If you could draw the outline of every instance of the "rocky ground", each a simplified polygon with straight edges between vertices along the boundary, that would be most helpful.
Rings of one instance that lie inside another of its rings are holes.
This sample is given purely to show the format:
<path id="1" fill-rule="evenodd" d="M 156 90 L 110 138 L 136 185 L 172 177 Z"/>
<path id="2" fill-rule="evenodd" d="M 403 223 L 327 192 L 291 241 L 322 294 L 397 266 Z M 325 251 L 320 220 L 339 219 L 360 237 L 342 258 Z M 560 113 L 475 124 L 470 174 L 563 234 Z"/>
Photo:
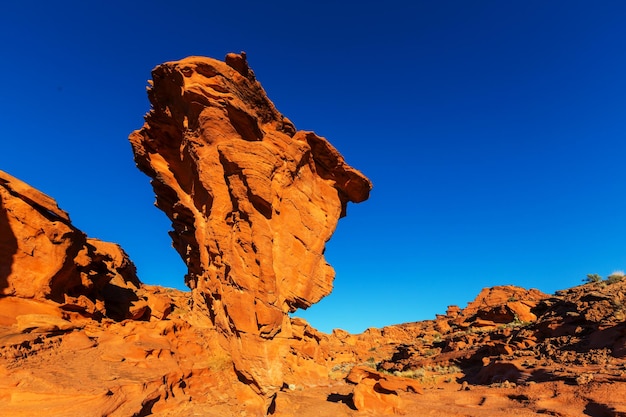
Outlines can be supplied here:
<path id="1" fill-rule="evenodd" d="M 611 283 L 603 282 L 585 284 L 550 296 L 514 287 L 498 287 L 485 290 L 463 310 L 453 307 L 435 320 L 398 325 L 354 335 L 338 330 L 329 335 L 317 332 L 299 319 L 293 319 L 302 336 L 291 360 L 300 360 L 301 367 L 293 365 L 268 414 L 280 416 L 347 416 L 396 414 L 418 416 L 490 416 L 507 414 L 513 416 L 626 416 L 626 323 L 624 319 L 626 279 Z M 194 311 L 191 293 L 146 286 L 144 290 L 169 300 L 165 316 L 120 320 L 87 318 L 54 303 L 10 297 L 0 298 L 0 399 L 6 416 L 48 415 L 61 416 L 193 416 L 258 415 L 254 398 L 232 371 L 231 355 L 220 347 L 215 328 L 207 316 Z M 325 366 L 326 375 L 305 366 L 310 355 Z M 529 321 L 520 320 L 513 311 L 521 304 L 529 307 Z"/>

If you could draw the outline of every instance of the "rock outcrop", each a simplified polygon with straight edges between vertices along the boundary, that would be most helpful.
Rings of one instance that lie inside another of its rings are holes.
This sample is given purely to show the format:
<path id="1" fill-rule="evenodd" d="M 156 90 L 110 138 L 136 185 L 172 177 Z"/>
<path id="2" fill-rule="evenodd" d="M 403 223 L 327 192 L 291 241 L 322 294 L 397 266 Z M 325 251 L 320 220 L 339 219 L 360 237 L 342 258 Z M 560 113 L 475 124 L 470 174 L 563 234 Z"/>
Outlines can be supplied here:
<path id="1" fill-rule="evenodd" d="M 60 208 L 52 198 L 0 170 L 0 294 L 30 299 L 49 300 L 62 304 L 67 310 L 78 311 L 91 316 L 108 317 L 121 320 L 129 315 L 137 298 L 135 292 L 141 285 L 136 275 L 134 266 L 122 249 L 118 245 L 90 238 L 71 224 L 68 214 Z"/>
<path id="2" fill-rule="evenodd" d="M 151 177 L 157 204 L 171 219 L 173 244 L 188 267 L 186 283 L 194 291 L 196 303 L 205 303 L 214 322 L 229 346 L 240 379 L 250 382 L 260 394 L 270 399 L 283 383 L 282 363 L 289 350 L 288 340 L 292 334 L 289 312 L 308 307 L 330 293 L 335 272 L 324 260 L 324 248 L 349 202 L 360 202 L 368 198 L 371 184 L 361 173 L 347 165 L 337 150 L 325 139 L 311 132 L 298 131 L 288 119 L 279 113 L 255 78 L 243 54 L 228 54 L 226 62 L 200 57 L 192 57 L 156 66 L 148 93 L 152 106 L 142 129 L 131 134 L 130 139 L 138 167 Z"/>
<path id="3" fill-rule="evenodd" d="M 188 312 L 189 294 L 142 285 L 135 274 L 135 267 L 118 245 L 89 238 L 72 224 L 68 215 L 52 198 L 0 170 L 0 398 L 3 416 L 43 415 L 66 416 L 113 416 L 148 415 L 162 407 L 177 407 L 182 411 L 192 395 L 201 396 L 214 404 L 229 396 L 229 403 L 239 407 L 237 381 L 228 355 L 220 347 L 209 316 Z M 215 416 L 232 414 L 236 411 L 217 406 Z M 219 393 L 214 395 L 205 391 L 206 387 Z M 206 358 L 198 358 L 198 352 L 204 353 Z"/>
<path id="4" fill-rule="evenodd" d="M 385 415 L 394 414 L 402 413 L 403 403 L 398 394 L 401 391 L 417 393 L 422 393 L 421 386 L 416 380 L 398 377 L 388 374 L 381 373 L 369 368 L 359 366 L 355 366 L 351 370 L 346 378 L 348 382 L 356 385 L 353 394 L 353 399 L 355 407 L 359 410 L 374 412 Z"/>

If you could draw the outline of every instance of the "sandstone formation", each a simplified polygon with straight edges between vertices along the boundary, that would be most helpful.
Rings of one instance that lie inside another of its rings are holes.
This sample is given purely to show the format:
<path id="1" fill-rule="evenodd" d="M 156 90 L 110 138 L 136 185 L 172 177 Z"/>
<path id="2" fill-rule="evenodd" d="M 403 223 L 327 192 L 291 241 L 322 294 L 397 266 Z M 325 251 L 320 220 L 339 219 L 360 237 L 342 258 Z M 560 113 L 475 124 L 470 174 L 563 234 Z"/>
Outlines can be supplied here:
<path id="1" fill-rule="evenodd" d="M 403 402 L 397 392 L 402 391 L 417 393 L 422 393 L 421 384 L 415 380 L 407 378 L 396 377 L 362 366 L 354 366 L 346 377 L 346 381 L 357 385 L 355 386 L 352 399 L 357 410 L 364 410 L 375 411 L 381 414 L 397 414 L 401 412 L 403 408 Z"/>
<path id="2" fill-rule="evenodd" d="M 330 291 L 333 274 L 323 257 L 324 245 L 348 203 L 366 199 L 371 185 L 361 174 L 347 166 L 335 149 L 311 132 L 300 132 L 273 107 L 248 67 L 244 55 L 230 54 L 225 63 L 205 58 L 190 58 L 156 67 L 150 96 L 153 106 L 142 129 L 130 135 L 137 163 L 152 179 L 158 205 L 172 218 L 174 246 L 187 263 L 189 292 L 144 285 L 136 277 L 134 266 L 119 246 L 86 237 L 53 199 L 0 170 L 0 403 L 2 416 L 170 417 L 205 416 L 343 417 L 392 415 L 466 417 L 521 416 L 626 416 L 626 278 L 620 275 L 550 294 L 511 286 L 486 288 L 464 308 L 452 306 L 432 320 L 369 329 L 359 335 L 336 329 L 330 334 L 321 333 L 300 318 L 290 318 L 286 313 L 316 302 Z"/>
<path id="3" fill-rule="evenodd" d="M 66 309 L 118 319 L 126 318 L 138 298 L 133 292 L 141 285 L 135 273 L 135 267 L 118 245 L 88 238 L 71 224 L 68 214 L 59 208 L 53 199 L 4 172 L 0 171 L 0 294 L 32 299 L 47 299 L 63 304 Z"/>
<path id="4" fill-rule="evenodd" d="M 335 272 L 324 260 L 324 248 L 341 216 L 345 215 L 347 202 L 360 202 L 368 198 L 371 184 L 361 173 L 347 165 L 339 153 L 323 138 L 311 132 L 297 131 L 293 124 L 278 111 L 266 95 L 242 54 L 228 54 L 226 62 L 200 57 L 192 57 L 156 66 L 148 93 L 152 106 L 143 128 L 129 136 L 138 167 L 152 178 L 157 204 L 172 221 L 174 246 L 188 267 L 186 282 L 196 296 L 195 301 L 205 303 L 212 319 L 224 337 L 241 378 L 252 383 L 260 394 L 271 398 L 284 383 L 282 363 L 290 348 L 286 340 L 293 336 L 288 312 L 308 307 L 330 293 Z"/>

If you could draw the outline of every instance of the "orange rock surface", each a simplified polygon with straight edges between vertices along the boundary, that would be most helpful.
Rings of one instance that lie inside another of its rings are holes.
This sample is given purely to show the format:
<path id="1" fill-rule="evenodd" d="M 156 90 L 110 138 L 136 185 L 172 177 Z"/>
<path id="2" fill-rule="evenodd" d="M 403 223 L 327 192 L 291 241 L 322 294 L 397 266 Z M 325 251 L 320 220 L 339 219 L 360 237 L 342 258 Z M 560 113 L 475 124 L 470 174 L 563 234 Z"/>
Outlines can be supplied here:
<path id="1" fill-rule="evenodd" d="M 290 348 L 288 341 L 292 334 L 288 313 L 311 305 L 330 293 L 335 272 L 323 257 L 325 246 L 349 202 L 360 202 L 368 198 L 372 184 L 360 173 L 348 165 L 328 141 L 311 132 L 297 131 L 293 124 L 276 110 L 247 64 L 245 55 L 229 54 L 224 62 L 208 58 L 192 57 L 161 65 L 154 69 L 149 96 L 152 106 L 143 128 L 130 136 L 137 165 L 151 177 L 158 205 L 172 220 L 174 246 L 188 266 L 186 282 L 196 296 L 194 301 L 206 303 L 213 321 L 224 336 L 240 377 L 252 383 L 261 394 L 271 398 L 284 383 L 282 363 Z"/>
<path id="2" fill-rule="evenodd" d="M 32 299 L 50 300 L 64 304 L 65 309 L 123 319 L 137 299 L 134 295 L 127 297 L 119 296 L 129 287 L 137 289 L 139 284 L 134 265 L 118 245 L 88 238 L 71 224 L 68 214 L 59 208 L 53 199 L 6 173 L 0 171 L 0 294 Z"/>

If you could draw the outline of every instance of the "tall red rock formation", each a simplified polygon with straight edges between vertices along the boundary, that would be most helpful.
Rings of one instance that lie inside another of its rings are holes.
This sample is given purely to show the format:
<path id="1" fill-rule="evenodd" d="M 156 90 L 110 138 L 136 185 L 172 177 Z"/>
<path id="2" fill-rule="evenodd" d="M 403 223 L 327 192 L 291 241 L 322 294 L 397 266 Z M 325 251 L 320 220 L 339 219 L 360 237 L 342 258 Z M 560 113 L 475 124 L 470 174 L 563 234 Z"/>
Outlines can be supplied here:
<path id="1" fill-rule="evenodd" d="M 311 305 L 330 293 L 335 272 L 324 260 L 324 248 L 349 202 L 360 202 L 368 198 L 372 184 L 361 173 L 346 164 L 339 152 L 325 139 L 311 132 L 298 131 L 290 121 L 279 113 L 255 78 L 243 54 L 228 54 L 226 62 L 200 57 L 192 57 L 156 66 L 148 93 L 152 106 L 142 129 L 132 133 L 130 139 L 138 167 L 151 177 L 157 204 L 172 221 L 174 230 L 171 234 L 174 246 L 188 266 L 186 282 L 199 300 L 207 305 L 213 320 L 227 341 L 241 379 L 251 382 L 261 394 L 269 397 L 283 384 L 282 359 L 288 351 L 292 329 L 288 313 Z"/>

